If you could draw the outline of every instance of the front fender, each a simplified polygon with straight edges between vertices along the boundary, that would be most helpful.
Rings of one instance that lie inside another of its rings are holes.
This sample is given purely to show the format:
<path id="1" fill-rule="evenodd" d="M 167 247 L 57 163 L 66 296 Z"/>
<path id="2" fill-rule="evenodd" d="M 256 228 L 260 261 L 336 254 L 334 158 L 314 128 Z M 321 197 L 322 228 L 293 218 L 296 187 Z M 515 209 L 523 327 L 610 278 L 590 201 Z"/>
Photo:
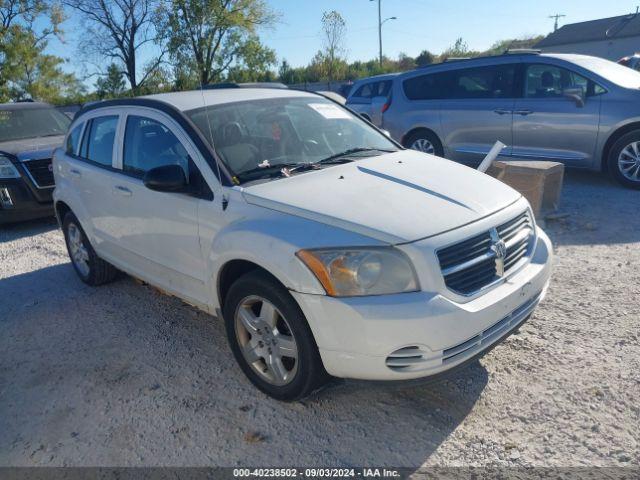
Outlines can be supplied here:
<path id="1" fill-rule="evenodd" d="M 316 277 L 295 255 L 298 250 L 305 248 L 336 247 L 343 246 L 374 246 L 382 244 L 376 240 L 348 231 L 291 215 L 273 211 L 262 207 L 248 205 L 247 209 L 258 215 L 245 216 L 229 224 L 216 235 L 212 242 L 207 260 L 212 274 L 211 280 L 214 303 L 214 308 L 219 308 L 220 302 L 218 295 L 218 280 L 225 265 L 232 260 L 245 260 L 256 264 L 272 274 L 288 289 L 302 293 L 322 295 L 326 293 Z"/>

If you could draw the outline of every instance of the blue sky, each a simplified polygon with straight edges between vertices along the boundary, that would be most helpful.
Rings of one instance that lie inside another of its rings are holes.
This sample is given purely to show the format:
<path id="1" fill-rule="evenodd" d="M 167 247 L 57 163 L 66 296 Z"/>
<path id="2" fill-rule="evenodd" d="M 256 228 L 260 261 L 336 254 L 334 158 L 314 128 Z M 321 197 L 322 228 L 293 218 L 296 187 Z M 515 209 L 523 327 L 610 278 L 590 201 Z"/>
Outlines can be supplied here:
<path id="1" fill-rule="evenodd" d="M 640 1 L 566 0 L 536 0 L 532 1 L 512 0 L 382 0 L 383 18 L 397 16 L 397 20 L 387 22 L 383 27 L 383 45 L 385 55 L 395 57 L 401 52 L 414 56 L 424 49 L 439 53 L 454 43 L 457 37 L 462 37 L 472 49 L 482 50 L 501 39 L 548 33 L 553 29 L 553 20 L 547 17 L 558 12 L 567 16 L 559 20 L 561 24 L 632 13 Z M 261 32 L 261 40 L 276 51 L 279 61 L 285 58 L 294 66 L 305 65 L 322 45 L 320 21 L 323 11 L 336 10 L 342 14 L 347 24 L 346 44 L 348 60 L 376 58 L 378 52 L 377 21 L 377 1 L 363 0 L 268 0 L 269 4 L 280 13 L 280 21 L 272 28 Z M 75 47 L 75 41 L 82 32 L 77 19 L 72 16 L 64 25 L 66 45 L 54 39 L 48 48 L 51 52 L 69 59 L 67 70 L 81 72 L 82 61 Z"/>

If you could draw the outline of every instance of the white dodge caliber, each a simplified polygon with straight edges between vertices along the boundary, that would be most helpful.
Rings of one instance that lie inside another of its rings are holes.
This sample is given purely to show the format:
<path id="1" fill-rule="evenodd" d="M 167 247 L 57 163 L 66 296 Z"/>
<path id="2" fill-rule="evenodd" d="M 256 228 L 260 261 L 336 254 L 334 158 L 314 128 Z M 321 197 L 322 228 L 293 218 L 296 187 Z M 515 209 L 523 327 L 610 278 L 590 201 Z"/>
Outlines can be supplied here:
<path id="1" fill-rule="evenodd" d="M 301 399 L 331 377 L 394 381 L 432 377 L 475 360 L 524 322 L 544 296 L 551 272 L 552 249 L 548 238 L 535 223 L 526 200 L 510 187 L 468 167 L 399 146 L 382 132 L 333 101 L 316 94 L 275 88 L 228 87 L 103 102 L 87 106 L 76 115 L 63 147 L 54 154 L 55 208 L 74 268 L 83 281 L 94 286 L 113 280 L 120 269 L 223 319 L 231 348 L 244 374 L 262 391 L 280 400 Z"/>

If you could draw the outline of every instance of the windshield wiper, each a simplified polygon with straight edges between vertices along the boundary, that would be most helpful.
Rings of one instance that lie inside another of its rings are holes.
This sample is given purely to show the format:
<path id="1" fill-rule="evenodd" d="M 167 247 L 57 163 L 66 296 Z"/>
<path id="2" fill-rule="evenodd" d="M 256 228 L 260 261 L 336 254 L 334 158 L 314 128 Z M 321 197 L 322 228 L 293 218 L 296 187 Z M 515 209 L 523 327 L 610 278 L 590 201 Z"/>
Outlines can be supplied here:
<path id="1" fill-rule="evenodd" d="M 345 158 L 358 153 L 369 152 L 377 152 L 390 153 L 396 150 L 381 149 L 379 148 L 361 147 L 352 148 L 336 154 L 330 156 L 315 163 L 318 164 L 345 163 L 352 161 Z M 335 161 L 339 159 L 339 161 Z"/>
<path id="2" fill-rule="evenodd" d="M 291 173 L 321 168 L 313 163 L 284 163 L 273 165 L 256 167 L 245 171 L 236 175 L 239 180 L 244 181 L 253 180 L 261 178 L 268 178 L 285 176 L 289 176 Z"/>

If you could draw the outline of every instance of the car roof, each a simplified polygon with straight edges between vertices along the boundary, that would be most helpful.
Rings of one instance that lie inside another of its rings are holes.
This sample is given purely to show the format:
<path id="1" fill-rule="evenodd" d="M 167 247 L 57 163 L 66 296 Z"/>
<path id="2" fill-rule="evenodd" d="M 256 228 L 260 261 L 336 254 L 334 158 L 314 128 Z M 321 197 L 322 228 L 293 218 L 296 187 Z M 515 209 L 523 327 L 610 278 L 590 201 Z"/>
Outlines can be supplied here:
<path id="1" fill-rule="evenodd" d="M 499 55 L 475 57 L 447 62 L 436 63 L 402 73 L 402 78 L 409 78 L 421 74 L 462 69 L 462 68 L 479 67 L 512 63 L 521 63 L 526 61 L 537 62 L 544 61 L 544 59 L 554 59 L 579 64 L 592 57 L 587 55 L 574 54 L 538 53 L 525 53 L 517 54 L 503 54 Z"/>
<path id="2" fill-rule="evenodd" d="M 162 101 L 171 105 L 179 110 L 184 111 L 200 108 L 204 106 L 210 106 L 236 102 L 275 98 L 318 98 L 318 95 L 309 92 L 285 89 L 265 88 L 219 88 L 221 89 L 198 90 L 157 94 L 140 97 L 145 99 Z"/>
<path id="3" fill-rule="evenodd" d="M 353 86 L 359 85 L 363 83 L 367 83 L 373 81 L 378 81 L 383 80 L 392 79 L 397 76 L 402 72 L 395 72 L 393 73 L 381 74 L 373 76 L 366 77 L 355 81 Z"/>
<path id="4" fill-rule="evenodd" d="M 0 109 L 5 111 L 10 110 L 25 110 L 32 109 L 53 108 L 51 104 L 40 102 L 13 102 L 9 103 L 0 103 Z"/>

